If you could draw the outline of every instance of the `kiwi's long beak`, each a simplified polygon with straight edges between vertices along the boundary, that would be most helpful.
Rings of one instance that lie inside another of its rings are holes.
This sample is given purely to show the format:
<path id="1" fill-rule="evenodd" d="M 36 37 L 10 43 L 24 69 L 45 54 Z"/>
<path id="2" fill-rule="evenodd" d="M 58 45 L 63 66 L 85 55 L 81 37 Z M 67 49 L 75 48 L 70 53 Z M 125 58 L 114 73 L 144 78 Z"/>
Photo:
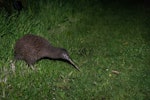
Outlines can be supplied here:
<path id="1" fill-rule="evenodd" d="M 63 54 L 63 58 L 68 61 L 68 62 L 74 66 L 74 68 L 75 68 L 79 71 L 81 70 L 78 68 L 79 67 L 74 64 L 74 63 L 67 54 Z"/>
<path id="2" fill-rule="evenodd" d="M 81 70 L 79 69 L 78 66 L 77 67 L 71 59 L 68 59 L 69 61 L 74 67 L 75 68 L 79 71 Z"/>

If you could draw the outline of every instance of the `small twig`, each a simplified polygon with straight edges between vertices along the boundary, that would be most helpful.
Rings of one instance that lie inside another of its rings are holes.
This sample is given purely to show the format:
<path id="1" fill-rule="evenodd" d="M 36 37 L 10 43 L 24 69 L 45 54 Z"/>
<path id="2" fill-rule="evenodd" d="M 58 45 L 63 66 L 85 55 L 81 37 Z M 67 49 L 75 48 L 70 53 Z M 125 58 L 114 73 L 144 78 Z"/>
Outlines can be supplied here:
<path id="1" fill-rule="evenodd" d="M 120 74 L 120 72 L 115 70 L 112 70 L 112 73 L 118 75 Z"/>

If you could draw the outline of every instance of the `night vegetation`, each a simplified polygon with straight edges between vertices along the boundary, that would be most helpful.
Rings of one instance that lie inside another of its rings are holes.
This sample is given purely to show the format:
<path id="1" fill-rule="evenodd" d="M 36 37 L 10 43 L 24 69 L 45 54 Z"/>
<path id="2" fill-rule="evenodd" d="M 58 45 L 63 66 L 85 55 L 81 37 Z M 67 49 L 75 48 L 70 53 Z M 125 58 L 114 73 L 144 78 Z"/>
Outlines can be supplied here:
<path id="1" fill-rule="evenodd" d="M 150 99 L 150 27 L 150 9 L 147 3 L 134 0 L 123 0 L 124 2 L 117 0 L 112 1 L 106 0 L 37 0 L 26 0 L 22 5 L 23 7 L 19 14 L 12 8 L 10 15 L 6 9 L 1 9 L 0 16 L 0 100 L 73 100 L 146 100 Z M 15 64 L 15 70 L 12 62 L 14 55 L 14 45 L 17 39 L 29 33 L 41 36 L 50 41 L 52 45 L 65 48 L 69 53 L 71 57 L 80 68 L 81 72 L 77 71 L 70 65 L 64 62 L 45 59 L 40 61 L 35 64 L 36 71 L 28 67 L 24 61 L 17 61 Z"/>

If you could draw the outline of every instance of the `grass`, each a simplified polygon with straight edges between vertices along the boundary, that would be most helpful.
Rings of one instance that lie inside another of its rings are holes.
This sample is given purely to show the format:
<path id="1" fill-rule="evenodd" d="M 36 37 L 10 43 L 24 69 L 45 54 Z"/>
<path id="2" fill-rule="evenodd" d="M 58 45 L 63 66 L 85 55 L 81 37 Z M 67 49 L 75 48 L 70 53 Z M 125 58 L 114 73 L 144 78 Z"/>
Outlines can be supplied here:
<path id="1" fill-rule="evenodd" d="M 42 0 L 34 5 L 30 4 L 27 10 L 22 11 L 18 17 L 15 13 L 8 17 L 6 17 L 5 11 L 0 14 L 0 80 L 0 99 L 5 100 L 42 100 L 40 99 L 49 100 L 146 100 L 150 99 L 150 68 L 150 64 L 149 60 L 150 56 L 149 51 L 150 51 L 149 24 L 149 13 L 147 13 L 150 9 L 146 7 L 141 3 L 123 2 L 110 2 L 94 0 L 93 2 L 82 0 L 80 2 L 71 0 L 67 1 L 63 1 L 59 0 L 55 1 L 47 1 L 43 2 Z M 16 68 L 14 73 L 12 70 L 11 65 L 11 61 L 13 58 L 13 47 L 17 39 L 28 33 L 36 34 L 47 39 L 55 46 L 66 48 L 74 61 L 79 65 L 81 72 L 76 71 L 72 66 L 64 62 L 58 61 L 42 60 L 37 62 L 35 66 L 38 70 L 36 71 L 31 70 L 22 60 L 15 63 Z M 119 71 L 119 74 L 112 73 L 112 70 Z"/>

